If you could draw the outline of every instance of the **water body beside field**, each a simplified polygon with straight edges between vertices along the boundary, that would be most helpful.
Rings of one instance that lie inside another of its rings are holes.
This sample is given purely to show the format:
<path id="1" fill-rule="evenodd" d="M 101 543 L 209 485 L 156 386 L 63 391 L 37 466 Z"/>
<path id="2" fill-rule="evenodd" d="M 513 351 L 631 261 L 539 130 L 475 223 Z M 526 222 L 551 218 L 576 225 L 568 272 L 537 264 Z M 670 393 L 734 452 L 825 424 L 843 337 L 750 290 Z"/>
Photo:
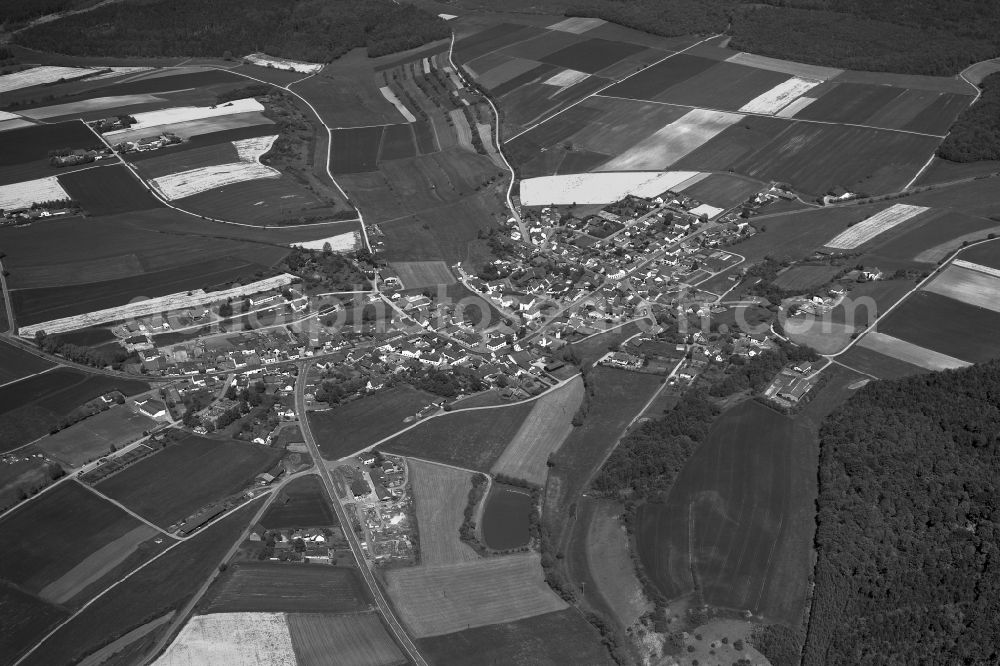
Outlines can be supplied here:
<path id="1" fill-rule="evenodd" d="M 488 498 L 483 517 L 483 538 L 488 547 L 497 550 L 506 550 L 526 546 L 529 540 L 529 518 L 532 504 L 530 495 L 527 490 L 497 483 Z"/>

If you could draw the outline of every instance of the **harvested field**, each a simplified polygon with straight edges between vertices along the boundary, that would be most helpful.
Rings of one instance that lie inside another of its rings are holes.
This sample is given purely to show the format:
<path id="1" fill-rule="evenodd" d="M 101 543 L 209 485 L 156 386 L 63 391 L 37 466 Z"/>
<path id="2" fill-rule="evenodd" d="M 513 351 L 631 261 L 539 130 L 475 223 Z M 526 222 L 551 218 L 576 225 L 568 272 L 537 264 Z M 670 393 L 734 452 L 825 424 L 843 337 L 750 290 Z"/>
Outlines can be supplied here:
<path id="1" fill-rule="evenodd" d="M 358 173 L 368 171 L 374 171 L 377 167 L 377 160 L 384 126 L 333 130 L 332 135 L 333 144 L 331 149 L 330 168 L 333 173 Z"/>
<path id="2" fill-rule="evenodd" d="M 417 152 L 413 131 L 410 124 L 399 124 L 386 127 L 382 140 L 380 160 L 400 159 L 404 158 L 415 157 Z"/>
<path id="3" fill-rule="evenodd" d="M 192 196 L 199 193 L 245 181 L 280 177 L 281 173 L 275 169 L 258 163 L 237 162 L 229 164 L 203 167 L 150 180 L 150 185 L 169 201 Z"/>
<path id="4" fill-rule="evenodd" d="M 571 69 L 565 69 L 542 82 L 543 84 L 563 88 L 575 85 L 589 76 L 586 72 L 582 72 Z"/>
<path id="5" fill-rule="evenodd" d="M 841 267 L 833 265 L 801 265 L 792 267 L 780 274 L 773 284 L 785 290 L 801 290 L 806 291 L 825 284 L 841 271 Z"/>
<path id="6" fill-rule="evenodd" d="M 534 406 L 513 438 L 490 470 L 493 475 L 500 474 L 524 480 L 537 485 L 543 485 L 548 471 L 546 463 L 550 455 L 557 451 L 573 429 L 571 421 L 579 408 L 584 396 L 583 380 L 577 377 L 561 388 L 550 392 L 534 402 Z"/>
<path id="7" fill-rule="evenodd" d="M 179 203 L 184 209 L 199 214 L 256 225 L 301 225 L 336 222 L 340 221 L 345 228 L 356 227 L 354 211 L 343 204 L 322 199 L 285 173 L 278 177 L 266 177 L 236 182 L 186 197 Z M 342 227 L 329 225 L 322 228 L 328 232 Z M 247 165 L 255 169 L 268 167 Z M 289 242 L 283 238 L 278 242 Z"/>
<path id="8" fill-rule="evenodd" d="M 119 406 L 105 411 L 84 420 L 39 441 L 37 446 L 51 457 L 71 468 L 79 467 L 108 453 L 141 438 L 144 432 L 152 429 L 158 422 L 123 406 Z"/>
<path id="9" fill-rule="evenodd" d="M 739 64 L 782 73 L 797 77 L 824 81 L 834 78 L 843 73 L 844 70 L 833 68 L 799 63 L 741 52 L 727 58 L 727 62 Z"/>
<path id="10" fill-rule="evenodd" d="M 572 17 L 567 18 L 549 26 L 548 29 L 576 34 L 582 34 L 594 28 L 604 24 L 605 20 L 594 18 Z"/>
<path id="11" fill-rule="evenodd" d="M 958 260 L 924 287 L 924 290 L 954 299 L 978 307 L 1000 312 L 1000 271 L 989 269 L 985 272 L 976 268 L 977 265 Z"/>
<path id="12" fill-rule="evenodd" d="M 290 613 L 285 616 L 295 651 L 297 666 L 396 666 L 409 662 L 387 631 L 378 613 L 366 613 L 333 615 L 309 613 Z"/>
<path id="13" fill-rule="evenodd" d="M 265 529 L 318 527 L 329 527 L 339 524 L 330 505 L 330 500 L 318 476 L 311 475 L 296 479 L 285 485 L 269 506 L 260 522 Z"/>
<path id="14" fill-rule="evenodd" d="M 35 203 L 64 200 L 70 198 L 55 176 L 6 185 L 0 185 L 0 210 L 12 211 L 31 207 Z"/>
<path id="15" fill-rule="evenodd" d="M 99 71 L 94 69 L 52 66 L 39 66 L 22 71 L 0 76 L 0 94 L 20 89 L 44 85 L 61 81 L 68 81 L 85 77 Z"/>
<path id="16" fill-rule="evenodd" d="M 234 666 L 297 666 L 290 633 L 283 613 L 238 613 L 217 613 L 193 616 L 159 659 L 155 661 L 156 666 L 191 666 L 195 664 L 230 664 Z"/>
<path id="17" fill-rule="evenodd" d="M 926 207 L 903 204 L 897 204 L 872 216 L 859 223 L 852 226 L 829 241 L 825 246 L 836 249 L 854 249 L 872 240 L 877 236 L 910 219 L 928 210 Z"/>
<path id="18" fill-rule="evenodd" d="M 604 93 L 609 96 L 643 100 L 652 100 L 661 93 L 671 87 L 695 77 L 714 66 L 716 62 L 707 58 L 681 53 L 670 57 L 660 63 L 647 68 L 607 89 Z"/>
<path id="19" fill-rule="evenodd" d="M 59 181 L 71 198 L 79 203 L 90 215 L 100 216 L 131 212 L 156 208 L 162 205 L 125 166 L 117 164 L 82 170 L 59 176 Z"/>
<path id="20" fill-rule="evenodd" d="M 379 90 L 388 102 L 394 106 L 408 123 L 416 122 L 416 118 L 410 110 L 402 103 L 391 89 L 387 86 L 382 86 Z"/>
<path id="21" fill-rule="evenodd" d="M 929 370 L 937 371 L 971 366 L 971 363 L 919 346 L 877 331 L 870 331 L 858 342 L 859 346 L 887 355 L 904 362 Z"/>
<path id="22" fill-rule="evenodd" d="M 152 128 L 165 125 L 171 125 L 191 121 L 239 114 L 264 111 L 264 106 L 254 98 L 246 98 L 235 100 L 214 106 L 196 107 L 192 106 L 184 107 L 176 107 L 142 113 L 133 114 L 136 122 L 130 125 L 128 129 L 108 132 L 104 135 L 110 143 L 118 143 L 118 136 L 138 130 L 146 131 Z"/>
<path id="23" fill-rule="evenodd" d="M 269 562 L 241 562 L 232 565 L 218 580 L 206 596 L 205 611 L 218 613 L 275 611 L 282 612 L 348 612 L 368 609 L 370 599 L 356 569 L 317 564 Z"/>
<path id="24" fill-rule="evenodd" d="M 513 666 L 561 666 L 565 664 L 586 664 L 590 666 L 610 666 L 613 662 L 596 629 L 588 623 L 577 609 L 572 608 L 516 621 L 468 629 L 450 634 L 418 639 L 417 644 L 421 652 L 431 664 L 488 664 L 497 654 L 502 654 L 504 663 Z"/>
<path id="25" fill-rule="evenodd" d="M 506 448 L 533 407 L 532 402 L 523 402 L 509 406 L 452 412 L 428 420 L 385 443 L 381 448 L 397 455 L 410 456 L 481 471 L 488 471 Z"/>
<path id="26" fill-rule="evenodd" d="M 243 57 L 253 64 L 265 67 L 269 67 L 297 72 L 297 73 L 312 74 L 318 72 L 324 68 L 323 64 L 298 61 L 282 58 L 267 55 L 263 53 L 255 53 Z"/>
<path id="27" fill-rule="evenodd" d="M 92 111 L 115 110 L 126 107 L 158 103 L 167 104 L 166 100 L 151 94 L 139 94 L 137 95 L 123 95 L 92 98 L 79 101 L 40 107 L 22 111 L 21 115 L 28 118 L 39 120 L 86 113 Z"/>
<path id="28" fill-rule="evenodd" d="M 592 151 L 618 155 L 663 127 L 683 117 L 689 110 L 685 108 L 639 101 L 596 96 L 586 100 L 576 107 L 534 130 L 528 135 L 534 135 L 544 128 L 551 132 L 561 124 L 567 124 L 570 131 L 566 132 L 565 141 Z M 563 141 L 564 137 L 554 136 L 544 144 L 550 146 Z"/>
<path id="29" fill-rule="evenodd" d="M 862 372 L 881 379 L 893 379 L 928 372 L 927 369 L 875 351 L 858 344 L 856 344 L 836 359 L 839 363 Z"/>
<path id="30" fill-rule="evenodd" d="M 271 467 L 282 455 L 281 451 L 260 446 L 227 440 L 214 440 L 190 435 L 180 441 L 169 445 L 164 450 L 143 459 L 97 485 L 98 491 L 120 502 L 148 520 L 164 528 L 185 519 L 199 508 L 252 485 L 255 476 Z"/>
<path id="31" fill-rule="evenodd" d="M 746 113 L 775 114 L 820 83 L 816 81 L 793 77 L 744 104 L 739 110 Z"/>
<path id="32" fill-rule="evenodd" d="M 37 373 L 53 367 L 53 363 L 43 358 L 22 350 L 14 345 L 3 342 L 0 346 L 0 386 Z"/>
<path id="33" fill-rule="evenodd" d="M 1000 340 L 996 333 L 1000 328 L 1000 313 L 971 305 L 929 291 L 921 290 L 908 297 L 885 319 L 879 323 L 878 330 L 882 333 L 899 338 L 914 345 L 967 362 L 976 363 L 988 361 L 1000 355 Z"/>
<path id="34" fill-rule="evenodd" d="M 440 398 L 436 396 L 413 388 L 404 384 L 323 411 L 312 411 L 308 413 L 310 424 L 321 452 L 326 459 L 333 460 L 351 455 L 411 425 L 404 421 Z"/>
<path id="35" fill-rule="evenodd" d="M 332 252 L 352 252 L 362 246 L 361 236 L 359 231 L 351 231 L 333 236 L 310 241 L 293 243 L 293 246 L 309 249 L 323 250 L 328 243 Z"/>
<path id="36" fill-rule="evenodd" d="M 611 171 L 653 169 L 662 169 L 668 167 L 741 120 L 742 116 L 729 113 L 699 109 L 693 109 L 677 120 L 667 125 L 601 167 L 600 171 Z"/>
<path id="37" fill-rule="evenodd" d="M 119 558 L 112 565 L 125 558 L 138 542 L 132 537 L 143 534 L 133 531 L 145 526 L 120 508 L 101 498 L 75 481 L 68 481 L 60 484 L 34 500 L 20 506 L 0 521 L 0 535 L 6 544 L 0 555 L 0 578 L 16 582 L 25 592 L 38 593 L 47 590 L 56 598 L 62 599 L 64 594 L 105 563 L 89 557 L 124 536 L 124 549 L 113 548 L 104 554 Z M 73 543 L 73 548 L 66 548 L 65 543 Z"/>
<path id="38" fill-rule="evenodd" d="M 626 173 L 588 173 L 532 178 L 521 181 L 521 203 L 528 206 L 556 204 L 601 204 L 617 201 L 628 194 L 644 197 L 654 197 L 695 176 L 697 172 L 675 171 L 635 171 Z"/>
<path id="39" fill-rule="evenodd" d="M 386 586 L 401 619 L 414 636 L 420 638 L 505 622 L 510 622 L 566 608 L 566 604 L 544 582 L 539 556 L 535 553 L 502 556 L 445 566 L 420 566 L 407 569 L 394 569 L 386 572 Z"/>
<path id="40" fill-rule="evenodd" d="M 179 545 L 168 554 L 156 560 L 94 602 L 46 641 L 25 662 L 26 666 L 49 666 L 53 664 L 73 663 L 107 642 L 108 637 L 122 635 L 183 604 L 217 568 L 226 552 L 241 536 L 262 500 L 257 499 Z"/>
<path id="41" fill-rule="evenodd" d="M 789 104 L 774 114 L 776 117 L 783 118 L 793 118 L 802 110 L 808 106 L 817 99 L 813 97 L 800 97 Z"/>
<path id="42" fill-rule="evenodd" d="M 452 128 L 456 135 L 459 146 L 466 150 L 475 151 L 472 141 L 472 131 L 466 117 L 461 109 L 453 109 L 448 112 L 452 122 Z"/>
<path id="43" fill-rule="evenodd" d="M 47 585 L 39 591 L 39 596 L 56 604 L 65 604 L 91 584 L 96 582 L 112 571 L 122 562 L 143 542 L 159 534 L 156 530 L 144 524 L 139 524 L 128 532 L 110 541 L 96 550 L 62 576 Z"/>
<path id="44" fill-rule="evenodd" d="M 747 609 L 784 622 L 799 622 L 807 597 L 814 508 L 805 498 L 814 493 L 815 478 L 806 471 L 815 468 L 814 434 L 804 426 L 751 400 L 730 409 L 716 420 L 707 439 L 696 450 L 675 481 L 664 504 L 643 505 L 636 519 L 637 550 L 647 575 L 667 598 L 673 599 L 692 590 L 692 574 L 697 575 L 706 603 L 725 608 Z"/>
<path id="45" fill-rule="evenodd" d="M 459 529 L 463 523 L 465 510 L 471 485 L 472 473 L 446 466 L 413 459 L 407 462 L 414 495 L 420 543 L 420 564 L 427 566 L 455 564 L 480 559 L 474 549 L 459 539 Z"/>
<path id="46" fill-rule="evenodd" d="M 480 72 L 478 79 L 479 84 L 490 90 L 494 89 L 510 80 L 536 68 L 539 64 L 535 61 L 522 58 L 505 58 L 503 62 L 499 63 L 495 66 Z"/>
<path id="47" fill-rule="evenodd" d="M 406 289 L 421 288 L 431 286 L 452 284 L 456 281 L 454 276 L 444 261 L 427 261 L 425 262 L 394 262 L 390 265 L 398 274 Z"/>

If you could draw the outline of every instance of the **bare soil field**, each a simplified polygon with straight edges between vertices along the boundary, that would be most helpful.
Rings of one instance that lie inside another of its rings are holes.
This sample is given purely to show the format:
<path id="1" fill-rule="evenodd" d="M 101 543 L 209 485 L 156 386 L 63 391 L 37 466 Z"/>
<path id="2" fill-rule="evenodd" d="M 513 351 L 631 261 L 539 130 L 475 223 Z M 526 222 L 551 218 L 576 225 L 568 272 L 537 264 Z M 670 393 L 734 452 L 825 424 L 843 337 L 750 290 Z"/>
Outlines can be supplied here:
<path id="1" fill-rule="evenodd" d="M 347 612 L 367 609 L 369 604 L 368 593 L 355 569 L 318 564 L 270 562 L 246 562 L 233 564 L 207 594 L 204 608 L 209 612 L 249 612 L 270 611 L 301 612 Z"/>
<path id="2" fill-rule="evenodd" d="M 415 637 L 421 638 L 482 626 L 514 621 L 566 608 L 566 604 L 544 583 L 539 557 L 536 552 L 496 557 L 458 564 L 433 567 L 425 566 L 391 570 L 386 573 L 386 586 L 401 619 Z"/>
<path id="3" fill-rule="evenodd" d="M 45 438 L 38 442 L 38 447 L 52 457 L 70 467 L 79 467 L 142 437 L 144 432 L 153 428 L 157 422 L 124 406 L 118 406 L 95 415 Z"/>
<path id="4" fill-rule="evenodd" d="M 602 171 L 661 169 L 671 166 L 739 121 L 743 117 L 735 114 L 699 109 L 693 109 L 679 119 L 669 124 L 600 167 Z"/>
<path id="5" fill-rule="evenodd" d="M 391 267 L 397 271 L 404 286 L 408 289 L 451 284 L 457 281 L 445 262 L 441 261 L 424 261 L 422 262 L 394 262 Z"/>
<path id="6" fill-rule="evenodd" d="M 403 653 L 387 631 L 378 613 L 341 614 L 289 613 L 286 618 L 298 666 L 393 666 L 409 663 Z"/>
<path id="7" fill-rule="evenodd" d="M 420 564 L 430 566 L 445 565 L 476 560 L 478 556 L 472 547 L 460 540 L 459 531 L 464 519 L 464 511 L 468 502 L 468 495 L 471 488 L 471 473 L 442 465 L 410 459 L 408 463 L 415 503 L 420 542 Z"/>
<path id="8" fill-rule="evenodd" d="M 480 471 L 488 471 L 515 435 L 533 407 L 532 402 L 522 402 L 509 406 L 471 410 L 462 410 L 431 419 L 385 443 L 381 448 L 388 452 L 406 456 L 411 456 Z"/>
<path id="9" fill-rule="evenodd" d="M 230 612 L 194 616 L 186 624 L 161 657 L 156 660 L 157 666 L 186 666 L 197 663 L 223 663 L 235 666 L 255 666 L 261 664 L 272 666 L 296 666 L 296 660 L 288 626 L 282 613 L 245 612 Z"/>
<path id="10" fill-rule="evenodd" d="M 502 474 L 540 485 L 544 483 L 547 472 L 546 460 L 562 445 L 573 429 L 571 422 L 584 397 L 583 379 L 577 377 L 561 388 L 550 392 L 534 402 L 533 408 L 491 469 L 491 474 Z"/>
<path id="11" fill-rule="evenodd" d="M 373 444 L 411 425 L 403 421 L 438 399 L 435 395 L 414 389 L 408 385 L 403 385 L 326 410 L 309 412 L 308 417 L 319 447 L 326 459 L 333 460 L 347 456 Z"/>

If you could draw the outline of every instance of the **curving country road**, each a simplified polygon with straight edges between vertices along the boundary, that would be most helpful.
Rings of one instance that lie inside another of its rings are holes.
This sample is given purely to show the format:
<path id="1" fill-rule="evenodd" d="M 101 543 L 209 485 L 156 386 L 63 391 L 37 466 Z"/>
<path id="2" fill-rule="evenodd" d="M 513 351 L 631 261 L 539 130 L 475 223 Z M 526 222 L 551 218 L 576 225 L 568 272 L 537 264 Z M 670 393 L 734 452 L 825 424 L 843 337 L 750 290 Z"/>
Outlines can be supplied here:
<path id="1" fill-rule="evenodd" d="M 339 499 L 329 470 L 326 466 L 312 432 L 307 416 L 304 394 L 308 373 L 309 363 L 305 363 L 300 366 L 299 376 L 295 388 L 295 411 L 299 418 L 301 432 L 327 491 L 360 570 L 373 598 L 384 616 L 388 627 L 413 663 L 419 666 L 427 666 L 427 662 L 423 659 L 415 645 L 402 626 L 384 595 L 368 565 L 350 520 Z"/>

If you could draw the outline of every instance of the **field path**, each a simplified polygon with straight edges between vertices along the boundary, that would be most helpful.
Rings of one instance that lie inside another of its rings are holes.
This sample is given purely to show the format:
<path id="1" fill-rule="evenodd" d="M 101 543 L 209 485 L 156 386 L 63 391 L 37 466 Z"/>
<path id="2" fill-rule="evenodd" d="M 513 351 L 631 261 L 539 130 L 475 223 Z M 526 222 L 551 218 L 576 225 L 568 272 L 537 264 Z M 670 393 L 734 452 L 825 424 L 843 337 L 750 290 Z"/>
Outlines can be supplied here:
<path id="1" fill-rule="evenodd" d="M 295 411 L 299 415 L 301 432 L 317 467 L 322 481 L 342 527 L 342 531 L 350 544 L 353 555 L 373 598 L 382 613 L 388 628 L 416 666 L 427 666 L 416 645 L 405 631 L 374 577 L 361 548 L 358 538 L 353 529 L 353 525 L 338 497 L 329 468 L 325 465 L 306 415 L 305 392 L 309 363 L 301 364 L 295 388 Z"/>
<path id="2" fill-rule="evenodd" d="M 74 478 L 74 481 L 80 486 L 86 489 L 104 500 L 113 504 L 141 522 L 154 529 L 158 532 L 171 538 L 175 538 L 179 540 L 183 540 L 190 537 L 176 537 L 165 530 L 154 524 L 132 510 L 120 502 L 105 495 L 89 485 Z"/>

